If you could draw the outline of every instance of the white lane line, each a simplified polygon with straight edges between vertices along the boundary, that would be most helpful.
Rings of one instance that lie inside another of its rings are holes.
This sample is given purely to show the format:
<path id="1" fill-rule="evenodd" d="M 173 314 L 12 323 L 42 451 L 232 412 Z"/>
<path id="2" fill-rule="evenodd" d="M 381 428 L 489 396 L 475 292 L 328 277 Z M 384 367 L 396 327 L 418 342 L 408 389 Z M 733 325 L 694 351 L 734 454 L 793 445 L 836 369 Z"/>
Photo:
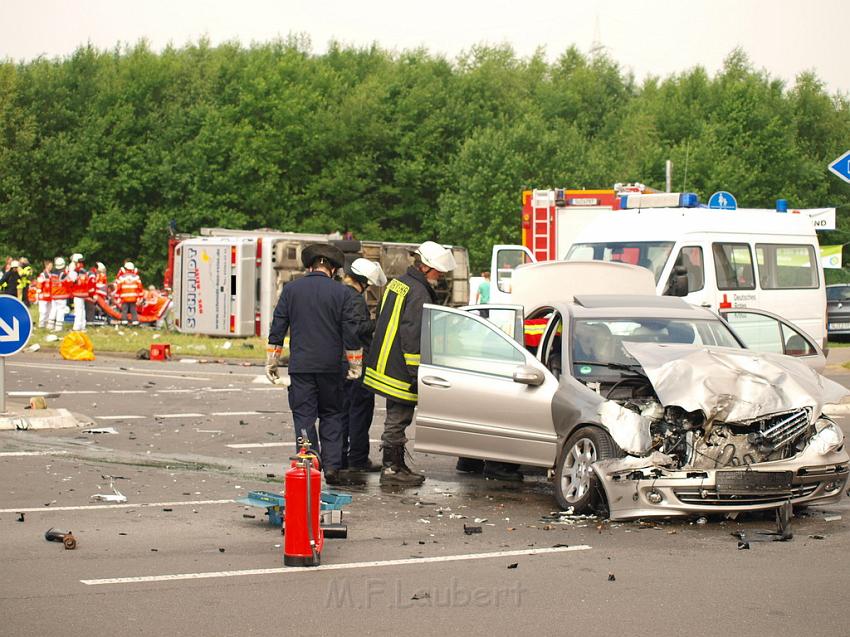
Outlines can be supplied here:
<path id="1" fill-rule="evenodd" d="M 176 414 L 154 414 L 153 417 L 162 419 L 179 418 L 194 418 L 203 417 L 207 414 L 195 413 L 178 413 Z"/>
<path id="2" fill-rule="evenodd" d="M 116 416 L 94 416 L 98 420 L 121 420 L 142 419 L 146 418 L 145 416 L 137 415 L 120 415 Z"/>
<path id="3" fill-rule="evenodd" d="M 209 415 L 214 416 L 241 416 L 258 415 L 262 415 L 262 412 L 252 411 L 226 411 L 224 412 L 213 412 Z"/>
<path id="4" fill-rule="evenodd" d="M 108 369 L 86 366 L 73 368 L 76 373 L 97 373 L 113 375 L 119 375 L 139 377 L 147 377 L 166 378 L 180 380 L 205 381 L 210 381 L 210 377 L 204 376 L 180 375 L 170 375 L 161 373 L 140 373 L 113 369 Z M 7 363 L 11 367 L 20 367 L 36 369 L 44 369 L 60 371 L 67 371 L 72 368 L 67 365 L 52 365 L 25 363 Z"/>
<path id="5" fill-rule="evenodd" d="M 237 571 L 225 571 L 115 578 L 80 580 L 81 583 L 88 585 L 125 584 L 232 577 L 314 572 L 413 565 L 420 565 L 424 563 L 434 563 L 502 558 L 509 557 L 538 555 L 589 550 L 593 547 L 586 545 L 577 545 L 576 546 L 536 549 L 529 549 L 470 554 L 465 554 L 416 558 L 336 564 L 326 564 L 315 567 L 288 567 L 264 569 L 252 569 Z"/>
<path id="6" fill-rule="evenodd" d="M 13 457 L 34 456 L 57 455 L 67 454 L 68 452 L 64 450 L 47 450 L 45 451 L 30 451 L 8 452 L 0 452 L 0 457 Z"/>
<path id="7" fill-rule="evenodd" d="M 286 442 L 275 442 L 253 443 L 249 443 L 227 444 L 226 446 L 230 448 L 237 449 L 264 448 L 291 446 L 295 444 L 294 440 Z"/>
<path id="8" fill-rule="evenodd" d="M 147 390 L 133 389 L 126 389 L 122 390 L 107 390 L 106 393 L 113 394 L 145 394 L 149 392 Z"/>
<path id="9" fill-rule="evenodd" d="M 24 512 L 28 513 L 37 512 L 66 511 L 99 510 L 138 508 L 163 507 L 206 505 L 235 503 L 234 499 L 222 499 L 218 500 L 206 500 L 167 502 L 149 503 L 139 503 L 133 504 L 129 503 L 113 504 L 68 506 L 60 507 L 49 506 L 49 507 L 16 508 L 0 509 L 0 513 L 11 513 Z"/>
<path id="10" fill-rule="evenodd" d="M 217 393 L 228 392 L 241 392 L 245 390 L 238 388 L 206 388 L 202 391 L 209 392 Z"/>
<path id="11" fill-rule="evenodd" d="M 10 391 L 6 394 L 11 397 L 45 397 L 51 395 L 57 395 L 61 392 L 30 391 L 32 392 L 24 391 Z"/>
<path id="12" fill-rule="evenodd" d="M 281 391 L 286 389 L 286 387 L 282 385 L 277 386 L 261 387 L 253 387 L 247 389 L 250 391 Z"/>

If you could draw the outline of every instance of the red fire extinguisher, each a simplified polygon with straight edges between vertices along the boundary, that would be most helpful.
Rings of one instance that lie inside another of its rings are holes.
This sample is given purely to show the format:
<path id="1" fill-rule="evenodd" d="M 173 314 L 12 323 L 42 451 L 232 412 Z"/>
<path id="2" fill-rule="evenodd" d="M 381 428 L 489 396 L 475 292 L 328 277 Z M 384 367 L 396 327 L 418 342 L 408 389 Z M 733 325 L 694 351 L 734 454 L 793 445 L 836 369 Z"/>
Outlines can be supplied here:
<path id="1" fill-rule="evenodd" d="M 321 476 L 318 457 L 310 446 L 309 439 L 305 436 L 298 454 L 292 458 L 290 467 L 285 474 L 284 545 L 284 565 L 289 566 L 319 566 L 324 538 L 320 524 L 321 494 Z"/>

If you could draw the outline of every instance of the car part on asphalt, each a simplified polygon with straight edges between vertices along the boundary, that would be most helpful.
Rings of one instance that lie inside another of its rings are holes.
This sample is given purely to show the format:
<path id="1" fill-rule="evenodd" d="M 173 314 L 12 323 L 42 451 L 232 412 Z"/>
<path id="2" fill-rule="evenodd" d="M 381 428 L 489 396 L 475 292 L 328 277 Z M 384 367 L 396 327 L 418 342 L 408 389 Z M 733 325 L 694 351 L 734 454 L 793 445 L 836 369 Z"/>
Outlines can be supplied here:
<path id="1" fill-rule="evenodd" d="M 47 541 L 62 542 L 66 550 L 74 550 L 77 545 L 76 539 L 71 531 L 64 531 L 54 528 L 50 528 L 45 533 L 45 538 Z"/>

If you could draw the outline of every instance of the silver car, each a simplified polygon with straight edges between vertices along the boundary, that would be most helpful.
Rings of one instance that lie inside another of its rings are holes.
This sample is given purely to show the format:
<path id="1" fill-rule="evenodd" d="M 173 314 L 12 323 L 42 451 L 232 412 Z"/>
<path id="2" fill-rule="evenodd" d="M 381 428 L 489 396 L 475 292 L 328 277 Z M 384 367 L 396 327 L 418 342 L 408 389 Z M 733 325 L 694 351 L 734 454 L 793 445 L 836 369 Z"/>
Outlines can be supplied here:
<path id="1" fill-rule="evenodd" d="M 841 429 L 822 413 L 824 405 L 840 401 L 848 392 L 801 361 L 786 355 L 749 350 L 729 325 L 712 312 L 671 297 L 581 295 L 567 301 L 539 307 L 524 315 L 522 306 L 457 309 L 426 305 L 423 324 L 415 447 L 417 451 L 500 461 L 551 468 L 558 506 L 579 513 L 606 505 L 612 519 L 718 513 L 774 508 L 783 503 L 808 504 L 838 500 L 848 478 L 848 457 Z M 538 332 L 539 344 L 527 348 L 523 329 Z"/>

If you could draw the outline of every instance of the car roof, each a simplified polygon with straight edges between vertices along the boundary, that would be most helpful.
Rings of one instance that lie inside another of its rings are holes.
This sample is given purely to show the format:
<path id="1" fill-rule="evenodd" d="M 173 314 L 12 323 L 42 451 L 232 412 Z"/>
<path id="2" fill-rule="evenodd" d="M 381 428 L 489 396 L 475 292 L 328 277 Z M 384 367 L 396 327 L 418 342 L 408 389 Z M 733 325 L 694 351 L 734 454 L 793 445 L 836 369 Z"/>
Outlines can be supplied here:
<path id="1" fill-rule="evenodd" d="M 564 315 L 571 315 L 580 319 L 603 318 L 617 319 L 624 318 L 644 318 L 692 320 L 720 320 L 713 312 L 706 308 L 690 305 L 678 298 L 664 297 L 644 297 L 645 303 L 637 303 L 637 296 L 625 295 L 597 295 L 606 299 L 604 304 L 595 305 L 587 297 L 596 295 L 583 295 L 582 300 L 592 306 L 583 305 L 578 303 L 559 303 L 549 306 Z M 652 303 L 656 299 L 670 299 L 678 302 L 666 304 L 663 300 L 659 303 Z M 616 303 L 617 298 L 622 299 L 622 303 Z"/>

